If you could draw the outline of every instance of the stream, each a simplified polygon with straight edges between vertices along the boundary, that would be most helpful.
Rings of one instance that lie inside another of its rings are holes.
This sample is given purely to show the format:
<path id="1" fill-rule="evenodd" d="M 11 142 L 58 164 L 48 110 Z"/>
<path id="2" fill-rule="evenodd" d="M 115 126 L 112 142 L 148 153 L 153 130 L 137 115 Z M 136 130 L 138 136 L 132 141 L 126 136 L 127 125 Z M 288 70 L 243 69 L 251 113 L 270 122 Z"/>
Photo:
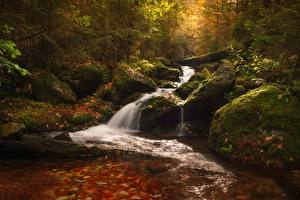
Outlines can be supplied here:
<path id="1" fill-rule="evenodd" d="M 145 94 L 139 99 L 121 108 L 111 119 L 108 123 L 93 127 L 83 131 L 70 133 L 70 137 L 74 142 L 88 146 L 112 151 L 129 152 L 122 156 L 93 159 L 87 159 L 75 160 L 71 159 L 61 160 L 17 160 L 0 162 L 0 199 L 57 199 L 56 191 L 59 180 L 51 178 L 51 173 L 59 171 L 62 175 L 66 171 L 80 167 L 95 166 L 108 167 L 116 165 L 121 168 L 125 165 L 135 173 L 143 176 L 147 183 L 151 180 L 157 187 L 151 186 L 152 192 L 147 193 L 148 189 L 143 192 L 143 194 L 127 197 L 128 188 L 124 191 L 119 191 L 119 186 L 111 192 L 122 196 L 105 196 L 103 192 L 98 198 L 85 198 L 90 199 L 199 199 L 203 200 L 224 199 L 237 199 L 241 200 L 248 199 L 254 200 L 259 199 L 299 199 L 299 193 L 285 176 L 288 172 L 281 170 L 275 170 L 244 166 L 222 160 L 210 151 L 205 138 L 201 137 L 184 137 L 184 117 L 182 113 L 177 136 L 153 136 L 149 134 L 140 134 L 139 126 L 141 113 L 140 106 L 149 99 L 174 92 L 175 88 L 160 88 L 153 93 Z M 183 74 L 180 78 L 180 82 L 175 83 L 177 87 L 188 81 L 195 72 L 191 67 L 182 66 Z M 29 196 L 24 198 L 22 191 L 29 192 Z M 66 199 L 81 199 L 77 195 Z M 13 192 L 18 188 L 22 193 Z M 129 184 L 128 182 L 119 185 Z M 132 191 L 135 186 L 131 186 Z M 34 161 L 35 165 L 31 166 Z"/>

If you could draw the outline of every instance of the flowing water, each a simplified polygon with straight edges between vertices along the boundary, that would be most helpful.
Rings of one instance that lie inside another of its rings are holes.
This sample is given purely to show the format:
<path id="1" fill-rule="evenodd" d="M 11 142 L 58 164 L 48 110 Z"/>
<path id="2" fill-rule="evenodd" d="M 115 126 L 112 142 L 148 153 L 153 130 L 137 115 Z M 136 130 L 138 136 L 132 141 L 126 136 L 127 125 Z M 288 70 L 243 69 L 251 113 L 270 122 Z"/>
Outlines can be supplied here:
<path id="1" fill-rule="evenodd" d="M 286 172 L 259 168 L 242 166 L 225 162 L 214 155 L 209 149 L 206 138 L 170 137 L 155 137 L 139 133 L 140 107 L 142 103 L 156 96 L 172 93 L 176 89 L 160 88 L 155 92 L 144 95 L 136 101 L 125 106 L 112 117 L 108 124 L 104 124 L 82 131 L 70 133 L 71 139 L 76 143 L 112 152 L 124 152 L 124 156 L 110 157 L 88 160 L 83 159 L 59 160 L 12 160 L 0 162 L 0 199 L 11 200 L 27 199 L 40 200 L 56 199 L 57 197 L 53 191 L 64 191 L 67 187 L 71 187 L 72 193 L 89 191 L 94 187 L 100 186 L 111 193 L 101 190 L 101 195 L 108 194 L 112 195 L 119 194 L 123 195 L 127 193 L 121 188 L 134 183 L 134 181 L 125 182 L 130 174 L 113 174 L 113 172 L 122 172 L 124 165 L 135 172 L 137 181 L 143 180 L 147 182 L 153 179 L 157 180 L 162 196 L 154 194 L 152 199 L 181 200 L 187 199 L 212 200 L 230 200 L 234 199 L 243 200 L 271 200 L 299 199 L 299 192 L 286 178 Z M 94 180 L 92 176 L 83 176 L 82 181 L 78 175 L 78 166 L 85 170 L 89 169 L 92 173 L 96 169 L 101 169 L 100 180 Z M 186 81 L 194 74 L 194 70 L 188 67 L 183 67 L 183 75 L 177 84 L 177 88 Z M 181 121 L 177 134 L 184 135 L 185 126 L 184 119 L 184 111 L 182 107 L 181 114 Z M 128 191 L 138 191 L 141 196 L 145 192 L 144 187 L 136 182 L 135 187 L 127 188 Z M 70 175 L 69 170 L 74 172 L 74 180 L 70 180 Z M 289 171 L 297 176 L 300 175 L 300 171 Z M 52 171 L 59 175 L 60 179 L 54 178 Z M 87 189 L 85 183 L 89 183 L 92 188 Z M 135 196 L 129 199 L 146 199 Z M 120 166 L 114 170 L 110 171 L 112 166 Z M 65 180 L 74 181 L 66 184 Z M 116 180 L 123 181 L 117 185 Z M 102 181 L 109 180 L 109 184 Z M 100 197 L 94 199 L 108 199 Z M 64 174 L 68 177 L 60 177 Z M 116 179 L 120 176 L 125 178 Z"/>
<path id="2" fill-rule="evenodd" d="M 244 179 L 231 168 L 224 167 L 213 154 L 206 150 L 210 148 L 203 142 L 192 139 L 192 142 L 186 142 L 184 138 L 157 138 L 141 136 L 138 134 L 140 121 L 141 112 L 140 107 L 142 103 L 156 96 L 172 93 L 176 89 L 160 88 L 153 93 L 143 95 L 140 99 L 125 106 L 113 116 L 107 125 L 103 124 L 98 126 L 92 127 L 86 130 L 73 133 L 70 133 L 72 140 L 79 144 L 83 144 L 89 147 L 97 147 L 101 149 L 118 150 L 137 153 L 143 155 L 157 158 L 173 160 L 176 164 L 172 164 L 163 175 L 163 179 L 167 179 L 168 176 L 174 179 L 167 184 L 177 184 L 177 189 L 180 188 L 186 191 L 181 193 L 184 195 L 173 199 L 229 199 L 224 196 L 230 189 L 235 187 L 241 183 Z M 284 199 L 287 197 L 285 192 L 274 183 L 267 183 L 273 186 L 270 188 L 277 191 L 268 196 L 272 199 Z M 195 71 L 188 67 L 182 67 L 183 75 L 180 79 L 180 82 L 176 83 L 177 87 L 188 81 Z M 184 111 L 182 107 L 181 112 L 181 122 L 178 127 L 178 135 L 184 135 L 185 126 L 184 121 Z M 265 182 L 254 181 L 255 188 L 258 182 L 258 188 L 265 184 Z M 254 187 L 250 179 L 243 177 L 247 180 L 245 184 L 252 185 L 248 187 Z M 161 162 L 166 163 L 169 162 L 160 160 L 153 165 L 160 165 Z M 201 145 L 200 151 L 197 146 Z M 246 190 L 252 188 L 243 188 Z"/>
<path id="3" fill-rule="evenodd" d="M 134 102 L 130 103 L 126 105 L 117 112 L 110 120 L 107 125 L 111 128 L 120 130 L 126 132 L 138 132 L 140 127 L 139 128 L 140 123 L 141 111 L 140 107 L 141 107 L 143 103 L 152 98 L 163 95 L 169 94 L 175 91 L 175 89 L 179 87 L 184 83 L 188 82 L 189 79 L 195 74 L 195 70 L 190 67 L 186 66 L 182 66 L 182 76 L 180 76 L 180 82 L 175 82 L 176 88 L 159 88 L 154 92 L 149 94 L 145 94 L 139 99 Z"/>

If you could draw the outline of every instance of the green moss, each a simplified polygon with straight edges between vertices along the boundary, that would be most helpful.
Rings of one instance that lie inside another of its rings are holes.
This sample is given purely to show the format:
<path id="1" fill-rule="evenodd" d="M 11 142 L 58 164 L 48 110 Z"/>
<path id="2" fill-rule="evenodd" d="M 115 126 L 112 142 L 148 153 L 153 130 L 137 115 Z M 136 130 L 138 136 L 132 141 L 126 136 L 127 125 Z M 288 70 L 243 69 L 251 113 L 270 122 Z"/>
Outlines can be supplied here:
<path id="1" fill-rule="evenodd" d="M 300 104 L 299 100 L 290 94 L 270 85 L 268 85 L 254 90 L 234 100 L 217 111 L 213 120 L 210 133 L 210 142 L 218 152 L 222 153 L 222 148 L 232 144 L 233 148 L 232 152 L 228 152 L 229 156 L 255 163 L 259 163 L 267 165 L 281 165 L 288 164 L 300 159 Z M 268 140 L 273 140 L 270 144 Z"/>
<path id="2" fill-rule="evenodd" d="M 195 81 L 189 81 L 189 82 L 182 84 L 179 88 L 175 90 L 175 94 L 182 98 L 182 99 L 186 99 L 195 89 L 197 89 L 200 83 L 201 82 Z"/>
<path id="3" fill-rule="evenodd" d="M 41 127 L 42 125 L 41 119 L 43 114 L 43 113 L 37 110 L 30 109 L 26 109 L 28 110 L 21 111 L 16 114 L 17 119 L 21 122 L 26 126 L 28 130 L 33 131 Z"/>
<path id="4" fill-rule="evenodd" d="M 69 118 L 68 121 L 73 124 L 78 125 L 83 125 L 88 123 L 93 120 L 93 116 L 89 115 L 91 114 L 85 113 L 80 113 L 78 114 L 77 114 Z"/>

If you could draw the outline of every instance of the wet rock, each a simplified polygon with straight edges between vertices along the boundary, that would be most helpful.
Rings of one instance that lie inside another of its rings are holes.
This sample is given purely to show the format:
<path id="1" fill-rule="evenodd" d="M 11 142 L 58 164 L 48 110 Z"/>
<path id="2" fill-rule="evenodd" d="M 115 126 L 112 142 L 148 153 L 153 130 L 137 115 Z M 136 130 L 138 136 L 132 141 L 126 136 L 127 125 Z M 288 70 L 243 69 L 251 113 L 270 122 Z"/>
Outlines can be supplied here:
<path id="1" fill-rule="evenodd" d="M 182 99 L 186 99 L 197 87 L 198 89 L 198 87 L 200 83 L 197 81 L 190 81 L 188 82 L 183 84 L 178 88 L 175 90 L 175 94 L 179 96 Z"/>
<path id="2" fill-rule="evenodd" d="M 54 137 L 54 139 L 58 140 L 63 141 L 71 142 L 72 140 L 68 132 L 64 132 L 62 133 L 61 133 Z"/>
<path id="3" fill-rule="evenodd" d="M 143 131 L 148 132 L 159 133 L 165 131 L 167 132 L 174 131 L 180 119 L 180 109 L 178 105 L 177 107 L 176 101 L 178 101 L 178 99 L 171 95 L 167 97 L 165 96 L 160 96 L 149 100 L 149 101 L 145 102 L 141 109 L 142 109 L 141 116 L 141 120 L 140 129 Z"/>
<path id="4" fill-rule="evenodd" d="M 224 60 L 218 64 L 217 69 L 212 78 L 202 81 L 200 85 L 189 95 L 184 106 L 185 112 L 187 114 L 186 119 L 193 121 L 193 120 L 208 119 L 211 117 L 212 112 L 213 112 L 222 106 L 226 103 L 226 99 L 224 97 L 227 92 L 231 90 L 235 83 L 236 74 L 230 62 Z"/>
<path id="5" fill-rule="evenodd" d="M 215 113 L 210 132 L 209 142 L 215 151 L 223 155 L 233 159 L 237 159 L 249 163 L 275 167 L 292 166 L 299 166 L 300 162 L 300 103 L 298 99 L 287 92 L 281 90 L 274 86 L 266 85 L 252 91 L 235 99 L 230 103 L 221 108 Z"/>
<path id="6" fill-rule="evenodd" d="M 158 80 L 164 80 L 175 81 L 179 81 L 179 77 L 181 73 L 180 70 L 172 68 L 157 64 L 158 65 L 155 69 L 150 76 Z"/>
<path id="7" fill-rule="evenodd" d="M 197 89 L 200 84 L 204 79 L 205 81 L 205 77 L 203 73 L 197 72 L 196 74 L 191 77 L 189 81 L 183 84 L 178 88 L 176 89 L 174 93 L 182 99 L 184 100 L 196 89 Z"/>
<path id="8" fill-rule="evenodd" d="M 16 138 L 20 136 L 24 131 L 26 128 L 24 124 L 20 123 L 19 123 L 12 122 L 8 123 L 0 125 L 0 138 Z"/>
<path id="9" fill-rule="evenodd" d="M 112 83 L 112 85 L 111 98 L 113 102 L 118 104 L 122 103 L 123 100 L 136 93 L 144 93 L 151 92 L 155 91 L 157 86 L 156 85 L 153 80 L 137 71 L 131 68 L 127 65 L 123 64 L 116 69 Z"/>
<path id="10" fill-rule="evenodd" d="M 159 88 L 176 88 L 176 84 L 174 82 L 165 80 L 160 80 L 156 82 Z"/>
<path id="11" fill-rule="evenodd" d="M 33 98 L 39 101 L 55 103 L 68 102 L 73 102 L 77 100 L 76 95 L 73 91 L 69 86 L 69 85 L 64 82 L 60 81 L 55 75 L 49 72 L 42 70 L 38 70 L 40 71 L 32 72 L 32 76 L 29 79 L 28 87 L 32 94 Z"/>

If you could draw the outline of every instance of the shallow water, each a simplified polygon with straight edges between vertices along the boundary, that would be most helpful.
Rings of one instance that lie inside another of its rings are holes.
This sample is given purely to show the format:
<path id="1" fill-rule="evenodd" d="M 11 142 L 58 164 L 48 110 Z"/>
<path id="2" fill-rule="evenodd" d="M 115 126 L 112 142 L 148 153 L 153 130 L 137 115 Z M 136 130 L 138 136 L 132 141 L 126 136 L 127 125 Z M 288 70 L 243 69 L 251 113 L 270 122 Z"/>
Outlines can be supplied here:
<path id="1" fill-rule="evenodd" d="M 124 137 L 119 136 L 117 141 L 128 142 L 131 138 L 131 143 L 127 146 L 126 150 L 144 147 L 142 151 L 110 156 L 105 158 L 49 160 L 50 159 L 34 160 L 15 159 L 13 160 L 1 160 L 0 165 L 0 200 L 18 200 L 29 199 L 38 200 L 55 199 L 61 196 L 56 192 L 68 188 L 80 188 L 80 191 L 87 190 L 85 185 L 76 178 L 67 183 L 61 181 L 66 177 L 61 177 L 61 172 L 68 172 L 66 175 L 72 177 L 70 172 L 75 171 L 77 174 L 78 169 L 95 169 L 100 167 L 103 174 L 106 169 L 107 178 L 101 177 L 92 181 L 101 182 L 110 181 L 114 184 L 108 184 L 108 188 L 112 191 L 106 195 L 122 192 L 122 185 L 126 184 L 126 177 L 130 173 L 126 172 L 123 182 L 115 182 L 116 170 L 123 170 L 122 166 L 126 165 L 131 173 L 148 184 L 152 185 L 156 193 L 155 197 L 146 199 L 173 199 L 177 200 L 192 199 L 213 200 L 218 199 L 222 200 L 239 199 L 255 200 L 266 199 L 282 200 L 285 199 L 299 199 L 299 192 L 289 185 L 290 183 L 284 179 L 285 171 L 265 169 L 233 164 L 218 158 L 209 150 L 205 138 L 182 138 L 178 139 L 162 138 L 154 138 L 150 136 L 146 138 L 132 135 L 124 141 Z M 132 189 L 138 194 L 140 193 L 146 195 L 144 189 L 138 185 L 131 185 Z M 101 147 L 113 149 L 113 138 Z M 105 168 L 108 164 L 119 166 L 120 169 L 115 169 Z M 100 146 L 99 142 L 95 143 L 91 140 L 86 144 Z M 104 195 L 93 199 L 120 199 L 118 198 L 104 198 Z M 101 190 L 95 186 L 94 191 Z M 149 149 L 154 147 L 154 152 Z M 161 155 L 159 155 L 161 151 L 165 152 Z"/>

